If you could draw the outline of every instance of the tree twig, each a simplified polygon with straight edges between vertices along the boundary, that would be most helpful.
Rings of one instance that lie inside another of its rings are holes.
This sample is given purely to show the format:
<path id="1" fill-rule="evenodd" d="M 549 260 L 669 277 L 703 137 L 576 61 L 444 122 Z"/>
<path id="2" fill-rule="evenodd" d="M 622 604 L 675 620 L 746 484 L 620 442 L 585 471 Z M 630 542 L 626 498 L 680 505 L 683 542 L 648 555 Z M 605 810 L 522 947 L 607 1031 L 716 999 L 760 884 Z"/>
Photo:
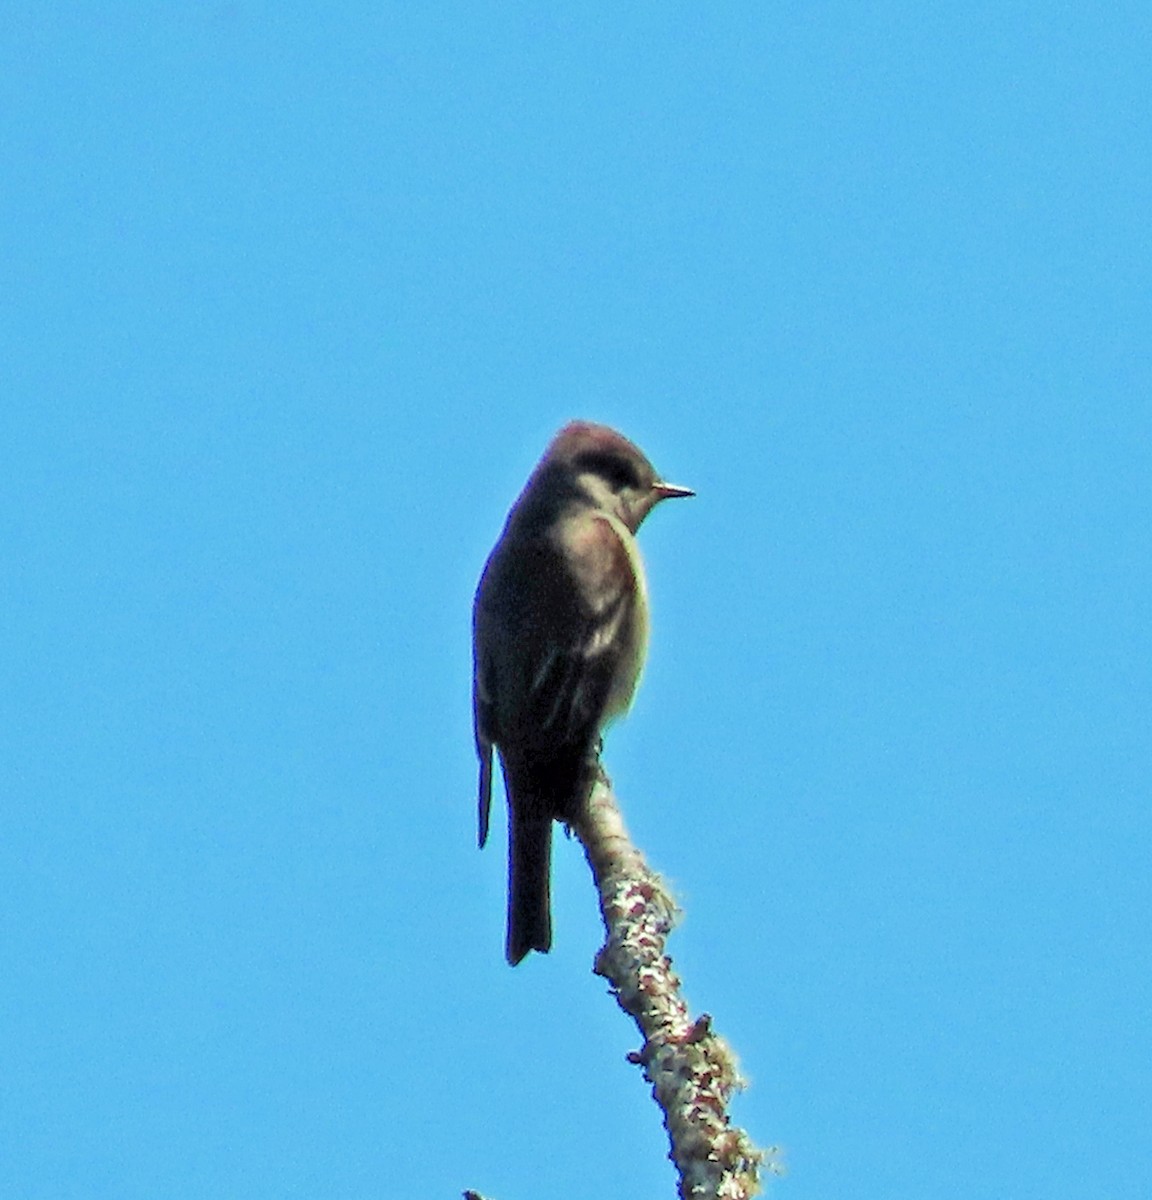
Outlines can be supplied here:
<path id="1" fill-rule="evenodd" d="M 677 1172 L 681 1200 L 746 1200 L 760 1192 L 760 1166 L 776 1171 L 774 1152 L 757 1149 L 745 1131 L 732 1124 L 726 1108 L 734 1092 L 743 1086 L 732 1050 L 712 1029 L 708 1013 L 692 1019 L 665 949 L 666 938 L 675 921 L 676 907 L 662 881 L 648 866 L 629 836 L 607 777 L 602 770 L 583 811 L 572 826 L 584 848 L 597 885 L 608 940 L 598 954 L 594 970 L 608 980 L 620 1006 L 633 1018 L 645 1040 L 642 1048 L 628 1059 L 641 1066 L 663 1115 Z"/>

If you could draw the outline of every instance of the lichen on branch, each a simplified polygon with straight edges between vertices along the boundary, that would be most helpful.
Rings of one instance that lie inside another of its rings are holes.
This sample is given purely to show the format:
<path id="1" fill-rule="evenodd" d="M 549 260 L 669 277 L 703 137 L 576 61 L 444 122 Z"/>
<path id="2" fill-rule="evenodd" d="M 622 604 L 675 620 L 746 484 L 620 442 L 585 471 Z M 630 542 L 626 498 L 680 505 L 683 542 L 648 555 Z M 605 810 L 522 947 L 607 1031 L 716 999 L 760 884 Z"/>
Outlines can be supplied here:
<path id="1" fill-rule="evenodd" d="M 691 1017 L 664 945 L 678 913 L 671 895 L 631 841 L 607 776 L 601 771 L 585 806 L 572 826 L 585 851 L 596 882 L 607 938 L 597 957 L 594 971 L 607 979 L 620 1006 L 633 1018 L 645 1041 L 642 1048 L 628 1057 L 643 1070 L 663 1115 L 670 1142 L 670 1156 L 678 1171 L 680 1200 L 747 1200 L 759 1193 L 761 1167 L 776 1172 L 775 1151 L 757 1149 L 745 1131 L 732 1123 L 727 1110 L 732 1095 L 743 1086 L 734 1055 L 727 1043 L 712 1030 L 710 1015 Z"/>

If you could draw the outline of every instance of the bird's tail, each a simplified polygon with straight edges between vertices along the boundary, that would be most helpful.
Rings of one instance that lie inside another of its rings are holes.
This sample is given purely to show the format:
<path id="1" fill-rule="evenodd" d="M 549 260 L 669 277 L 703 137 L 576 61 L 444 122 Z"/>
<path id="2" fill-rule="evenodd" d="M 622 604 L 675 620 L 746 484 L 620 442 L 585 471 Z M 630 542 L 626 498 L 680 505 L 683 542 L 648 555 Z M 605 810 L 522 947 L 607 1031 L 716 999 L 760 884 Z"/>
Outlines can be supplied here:
<path id="1" fill-rule="evenodd" d="M 509 877 L 506 955 L 509 964 L 515 966 L 532 950 L 546 952 L 550 949 L 552 938 L 550 907 L 550 869 L 552 834 L 552 818 L 548 816 L 524 813 L 522 805 L 514 805 L 510 814 L 509 831 Z"/>

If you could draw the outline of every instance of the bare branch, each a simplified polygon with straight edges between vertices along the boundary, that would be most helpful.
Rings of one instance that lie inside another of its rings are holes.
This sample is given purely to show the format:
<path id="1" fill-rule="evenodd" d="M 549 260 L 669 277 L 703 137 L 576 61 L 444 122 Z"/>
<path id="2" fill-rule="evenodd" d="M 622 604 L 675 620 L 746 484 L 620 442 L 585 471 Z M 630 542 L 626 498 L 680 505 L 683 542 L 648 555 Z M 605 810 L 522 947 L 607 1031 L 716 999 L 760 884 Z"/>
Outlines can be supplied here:
<path id="1" fill-rule="evenodd" d="M 628 1057 L 642 1068 L 663 1114 L 679 1179 L 680 1200 L 746 1200 L 760 1192 L 760 1165 L 776 1170 L 774 1152 L 757 1149 L 744 1130 L 732 1124 L 726 1110 L 733 1093 L 743 1086 L 734 1055 L 725 1041 L 713 1032 L 708 1014 L 691 1018 L 665 949 L 665 938 L 675 922 L 676 908 L 670 894 L 630 840 L 608 779 L 602 772 L 581 815 L 572 826 L 583 845 L 598 888 L 601 910 L 608 936 L 593 969 L 608 980 L 620 1006 L 633 1018 L 645 1040 L 642 1049 Z"/>

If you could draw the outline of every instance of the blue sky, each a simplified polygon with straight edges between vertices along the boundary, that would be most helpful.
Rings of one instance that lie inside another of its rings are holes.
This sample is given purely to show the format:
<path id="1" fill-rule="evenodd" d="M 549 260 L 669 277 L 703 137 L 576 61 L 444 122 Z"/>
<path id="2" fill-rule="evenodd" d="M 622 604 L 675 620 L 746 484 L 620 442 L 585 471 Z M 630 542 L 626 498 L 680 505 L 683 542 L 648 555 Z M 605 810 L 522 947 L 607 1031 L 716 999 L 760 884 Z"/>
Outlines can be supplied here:
<path id="1" fill-rule="evenodd" d="M 612 730 L 605 755 L 635 835 L 686 910 L 671 947 L 690 999 L 733 1043 L 753 1084 L 734 1112 L 759 1142 L 785 1148 L 778 1198 L 1128 1199 L 1146 1195 L 1152 1101 L 1150 474 L 1150 17 L 1142 5 L 655 5 L 279 5 L 238 3 L 13 5 L 0 32 L 0 678 L 0 1192 L 20 1199 L 450 1196 L 472 1186 L 496 1198 L 673 1195 L 659 1118 L 626 1054 L 637 1038 L 589 971 L 601 930 L 577 845 L 556 841 L 556 951 L 511 971 L 503 962 L 503 829 L 478 853 L 469 703 L 471 591 L 506 511 L 551 433 L 574 415 L 613 423 L 699 498 L 657 512 L 642 532 L 653 604 L 653 649 L 633 714 Z"/>

